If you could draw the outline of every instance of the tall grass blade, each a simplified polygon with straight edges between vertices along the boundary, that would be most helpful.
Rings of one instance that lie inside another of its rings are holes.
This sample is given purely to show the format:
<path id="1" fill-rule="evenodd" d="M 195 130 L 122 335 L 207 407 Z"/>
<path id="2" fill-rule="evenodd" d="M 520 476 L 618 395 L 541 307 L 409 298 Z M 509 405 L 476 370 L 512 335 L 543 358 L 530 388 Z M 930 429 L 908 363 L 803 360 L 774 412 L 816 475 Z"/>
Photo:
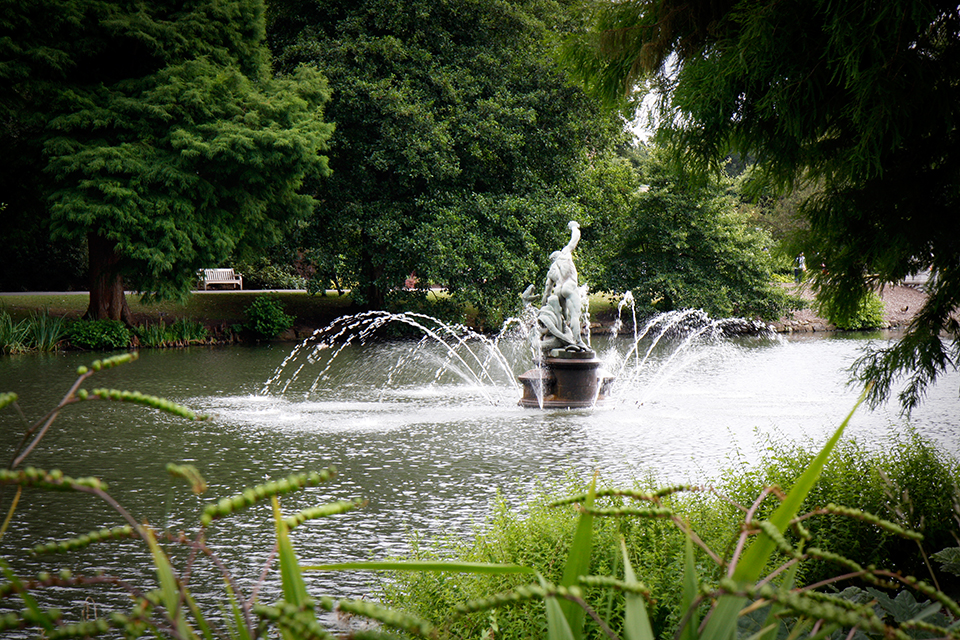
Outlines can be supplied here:
<path id="1" fill-rule="evenodd" d="M 654 640 L 654 636 L 642 595 L 628 591 L 625 595 L 624 626 L 624 634 L 628 640 Z M 630 585 L 639 585 L 635 573 L 630 562 L 625 542 L 621 539 L 621 549 L 624 565 L 624 581 Z"/>
<path id="2" fill-rule="evenodd" d="M 0 529 L 0 540 L 1 542 L 12 520 L 22 493 L 22 486 L 18 485 L 8 513 Z"/>
<path id="3" fill-rule="evenodd" d="M 233 618 L 233 632 L 232 636 L 237 640 L 251 640 L 251 636 L 233 589 L 228 579 L 224 579 L 226 592 L 227 592 Z"/>
<path id="4" fill-rule="evenodd" d="M 204 640 L 215 640 L 213 632 L 206 620 L 206 618 L 190 592 L 186 590 L 184 594 L 187 605 L 194 617 Z"/>
<path id="5" fill-rule="evenodd" d="M 546 613 L 548 632 L 548 640 L 577 640 L 580 636 L 575 636 L 562 608 L 562 603 L 558 601 L 556 597 L 549 597 L 545 599 Z"/>
<path id="6" fill-rule="evenodd" d="M 699 617 L 697 613 L 697 603 L 699 578 L 695 563 L 694 555 L 693 542 L 690 535 L 685 535 L 684 572 L 682 584 L 682 597 L 681 610 L 684 614 L 689 616 L 680 635 L 680 640 L 697 640 L 697 631 L 699 627 Z"/>
<path id="7" fill-rule="evenodd" d="M 273 515 L 275 519 L 282 591 L 286 602 L 294 605 L 302 611 L 301 615 L 309 622 L 316 622 L 316 617 L 311 605 L 297 557 L 289 538 L 287 526 L 282 516 L 277 496 L 272 496 Z M 298 640 L 292 631 L 286 627 L 282 627 L 283 636 L 287 640 Z"/>
<path id="8" fill-rule="evenodd" d="M 588 487 L 587 497 L 583 505 L 586 510 L 581 513 L 561 580 L 561 586 L 573 586 L 579 583 L 579 577 L 589 573 L 591 555 L 592 551 L 593 517 L 587 510 L 592 509 L 594 505 L 596 492 L 596 474 Z M 559 603 L 561 609 L 575 638 L 582 638 L 585 615 L 584 609 L 575 602 L 565 600 Z"/>
<path id="9" fill-rule="evenodd" d="M 31 315 L 27 328 L 31 346 L 41 352 L 48 352 L 55 351 L 59 348 L 59 344 L 66 334 L 65 324 L 63 318 L 50 316 L 49 311 L 45 309 L 43 313 L 35 312 Z"/>
<path id="10" fill-rule="evenodd" d="M 143 526 L 142 530 L 153 557 L 154 563 L 160 586 L 160 595 L 170 621 L 176 627 L 179 637 L 183 639 L 196 638 L 196 634 L 189 625 L 181 610 L 180 590 L 171 565 L 166 555 L 157 542 L 153 532 L 149 527 Z"/>
<path id="11" fill-rule="evenodd" d="M 798 479 L 783 501 L 768 520 L 782 533 L 796 514 L 805 498 L 816 482 L 829 456 L 855 412 L 863 401 L 872 385 L 868 385 L 863 392 L 846 418 L 820 452 Z M 736 633 L 738 614 L 748 600 L 744 597 L 733 595 L 724 595 L 719 598 L 715 607 L 711 614 L 700 640 L 729 640 Z M 753 543 L 744 553 L 733 574 L 733 579 L 739 582 L 754 582 L 759 578 L 776 546 L 774 541 L 762 531 Z"/>

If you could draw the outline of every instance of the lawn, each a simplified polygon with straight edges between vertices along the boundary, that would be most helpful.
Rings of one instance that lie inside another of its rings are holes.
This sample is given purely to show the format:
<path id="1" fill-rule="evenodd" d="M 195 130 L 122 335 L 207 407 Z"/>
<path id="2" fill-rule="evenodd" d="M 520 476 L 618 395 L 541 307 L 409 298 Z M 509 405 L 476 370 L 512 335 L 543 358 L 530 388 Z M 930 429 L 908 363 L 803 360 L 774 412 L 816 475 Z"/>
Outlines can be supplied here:
<path id="1" fill-rule="evenodd" d="M 229 325 L 245 321 L 244 309 L 258 296 L 267 294 L 262 291 L 194 291 L 184 304 L 169 302 L 145 304 L 135 294 L 126 297 L 137 322 L 154 324 L 163 319 L 168 324 L 180 318 L 203 323 L 208 326 Z M 275 293 L 283 303 L 285 312 L 296 317 L 296 326 L 316 328 L 324 327 L 337 317 L 355 312 L 349 294 L 339 295 L 333 291 L 324 296 L 310 295 L 301 291 L 281 291 Z M 60 294 L 22 295 L 0 294 L 0 310 L 6 311 L 16 320 L 27 318 L 34 312 L 46 310 L 52 315 L 78 319 L 85 311 L 88 303 L 88 294 L 83 292 Z M 591 314 L 595 320 L 602 317 L 616 306 L 606 295 L 590 295 Z M 446 294 L 434 292 L 430 296 L 442 297 Z M 467 317 L 473 317 L 468 309 Z"/>
<path id="2" fill-rule="evenodd" d="M 198 291 L 192 293 L 183 305 L 174 302 L 142 303 L 137 295 L 127 295 L 131 310 L 138 322 L 154 323 L 162 319 L 168 323 L 181 318 L 213 325 L 238 323 L 244 321 L 244 310 L 255 298 L 266 293 L 261 291 Z M 347 295 L 341 296 L 335 293 L 324 296 L 311 296 L 303 292 L 293 291 L 283 291 L 275 294 L 283 302 L 286 312 L 295 316 L 298 324 L 310 326 L 324 326 L 337 317 L 350 312 L 351 299 Z M 85 291 L 76 293 L 41 295 L 0 295 L 0 309 L 6 310 L 16 320 L 27 317 L 35 311 L 48 310 L 50 314 L 72 318 L 79 318 L 87 308 L 88 295 Z"/>

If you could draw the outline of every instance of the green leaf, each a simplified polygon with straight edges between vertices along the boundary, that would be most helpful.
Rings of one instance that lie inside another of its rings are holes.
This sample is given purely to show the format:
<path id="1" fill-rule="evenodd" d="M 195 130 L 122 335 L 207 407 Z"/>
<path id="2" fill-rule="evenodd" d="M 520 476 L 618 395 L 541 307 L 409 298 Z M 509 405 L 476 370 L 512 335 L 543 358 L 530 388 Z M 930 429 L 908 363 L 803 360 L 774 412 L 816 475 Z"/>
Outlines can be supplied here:
<path id="1" fill-rule="evenodd" d="M 309 622 L 316 622 L 316 617 L 309 598 L 296 554 L 289 538 L 287 526 L 282 516 L 278 500 L 276 496 L 271 497 L 277 535 L 278 555 L 280 568 L 282 592 L 285 600 L 302 611 L 301 615 Z M 282 633 L 285 640 L 297 640 L 295 634 L 286 627 L 282 627 Z"/>
<path id="2" fill-rule="evenodd" d="M 864 400 L 871 387 L 868 385 L 846 418 L 816 457 L 802 474 L 780 505 L 771 516 L 769 520 L 781 533 L 785 530 L 819 477 L 826 462 L 856 410 Z M 735 635 L 739 613 L 748 600 L 744 597 L 733 595 L 725 595 L 720 597 L 714 609 L 711 613 L 701 640 L 728 640 Z M 758 580 L 776 546 L 772 538 L 761 532 L 753 543 L 744 553 L 733 574 L 733 580 L 743 583 L 751 583 Z"/>
<path id="3" fill-rule="evenodd" d="M 960 547 L 950 547 L 931 555 L 931 557 L 941 563 L 941 570 L 960 576 Z"/>
<path id="4" fill-rule="evenodd" d="M 695 564 L 692 538 L 687 534 L 685 544 L 685 555 L 681 610 L 685 615 L 688 611 L 690 616 L 681 632 L 680 640 L 696 640 L 699 626 L 699 617 L 696 610 L 696 601 L 698 594 L 699 577 Z"/>
<path id="5" fill-rule="evenodd" d="M 160 586 L 160 594 L 169 619 L 177 629 L 181 638 L 197 638 L 196 634 L 187 621 L 181 610 L 180 586 L 166 555 L 157 542 L 153 530 L 145 526 L 141 529 L 152 554 Z"/>
<path id="6" fill-rule="evenodd" d="M 653 632 L 642 596 L 636 593 L 625 592 L 624 633 L 628 640 L 654 640 Z M 621 537 L 621 550 L 624 563 L 624 579 L 627 584 L 639 585 L 629 559 L 625 543 Z"/>
<path id="7" fill-rule="evenodd" d="M 275 520 L 282 588 L 284 599 L 289 603 L 301 608 L 308 603 L 309 599 L 295 552 L 289 538 L 287 526 L 282 517 L 278 499 L 273 495 L 272 500 L 273 512 Z"/>
<path id="8" fill-rule="evenodd" d="M 238 640 L 252 640 L 242 612 L 237 602 L 237 598 L 229 581 L 225 577 L 225 589 L 228 595 L 230 605 L 233 618 L 234 632 L 234 637 Z"/>
<path id="9" fill-rule="evenodd" d="M 545 600 L 546 614 L 548 626 L 548 640 L 577 640 L 566 617 L 562 608 L 562 603 L 555 597 L 547 597 Z"/>
<path id="10" fill-rule="evenodd" d="M 570 551 L 560 584 L 568 587 L 578 584 L 580 576 L 589 574 L 590 559 L 592 551 L 593 515 L 588 512 L 594 506 L 596 490 L 596 476 L 594 476 L 588 490 L 586 499 L 583 504 L 584 509 L 581 513 Z M 585 614 L 583 608 L 576 603 L 565 599 L 559 604 L 576 638 L 582 637 Z"/>

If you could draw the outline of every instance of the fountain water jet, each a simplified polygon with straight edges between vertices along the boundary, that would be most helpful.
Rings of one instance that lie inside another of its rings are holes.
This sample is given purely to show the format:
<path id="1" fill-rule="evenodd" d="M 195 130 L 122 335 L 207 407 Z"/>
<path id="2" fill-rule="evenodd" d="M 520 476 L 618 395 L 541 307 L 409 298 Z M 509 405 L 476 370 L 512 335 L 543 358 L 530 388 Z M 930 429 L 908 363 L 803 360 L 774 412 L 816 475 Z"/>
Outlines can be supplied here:
<path id="1" fill-rule="evenodd" d="M 687 310 L 658 314 L 639 329 L 633 295 L 627 291 L 619 305 L 614 337 L 623 325 L 621 315 L 628 306 L 633 316 L 633 339 L 624 357 L 611 353 L 600 359 L 591 346 L 586 286 L 580 285 L 572 256 L 580 237 L 579 224 L 570 221 L 571 239 L 563 249 L 553 253 L 542 293 L 538 295 L 531 284 L 520 297 L 526 303 L 522 317 L 507 319 L 499 335 L 491 339 L 460 324 L 450 324 L 424 314 L 374 311 L 339 318 L 329 326 L 313 333 L 288 355 L 261 389 L 261 396 L 277 391 L 284 396 L 307 368 L 327 358 L 304 395 L 305 400 L 316 392 L 340 354 L 351 345 L 363 344 L 391 322 L 413 327 L 423 335 L 415 347 L 399 354 L 391 367 L 376 366 L 377 372 L 387 378 L 379 384 L 379 401 L 410 364 L 427 361 L 436 369 L 417 378 L 418 384 L 426 380 L 428 389 L 439 386 L 447 373 L 477 390 L 489 404 L 498 405 L 512 393 L 512 403 L 520 395 L 519 406 L 544 409 L 592 407 L 612 394 L 614 388 L 638 390 L 649 359 L 665 338 L 680 338 L 679 345 L 661 366 L 656 381 L 636 403 L 643 404 L 651 392 L 665 383 L 666 373 L 694 346 L 720 335 L 755 333 L 762 327 L 739 319 L 712 320 L 701 311 Z M 500 348 L 504 341 L 514 347 L 527 343 L 533 367 L 516 377 L 510 361 Z M 641 358 L 641 344 L 649 342 Z"/>

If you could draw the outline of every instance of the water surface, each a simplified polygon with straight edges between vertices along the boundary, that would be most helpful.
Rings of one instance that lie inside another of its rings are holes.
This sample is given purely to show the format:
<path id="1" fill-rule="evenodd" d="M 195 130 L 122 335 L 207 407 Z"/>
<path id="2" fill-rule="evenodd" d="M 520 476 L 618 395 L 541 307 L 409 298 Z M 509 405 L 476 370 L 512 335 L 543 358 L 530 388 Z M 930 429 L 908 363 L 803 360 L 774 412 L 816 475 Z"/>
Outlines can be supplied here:
<path id="1" fill-rule="evenodd" d="M 825 441 L 853 406 L 860 391 L 847 385 L 847 369 L 866 342 L 858 337 L 731 338 L 700 344 L 677 355 L 677 343 L 660 345 L 638 369 L 644 348 L 621 368 L 629 339 L 594 344 L 621 378 L 606 405 L 589 410 L 538 411 L 519 408 L 516 384 L 495 364 L 481 377 L 436 345 L 404 341 L 349 346 L 330 361 L 333 348 L 288 364 L 264 394 L 263 389 L 289 354 L 288 346 L 197 348 L 142 352 L 138 362 L 96 375 L 88 387 L 117 387 L 167 397 L 211 416 L 208 422 L 188 422 L 140 407 L 93 402 L 68 408 L 28 462 L 40 468 L 60 468 L 72 476 L 95 475 L 111 483 L 111 492 L 137 518 L 171 531 L 194 530 L 201 505 L 265 480 L 336 464 L 340 473 L 334 482 L 283 498 L 285 512 L 330 500 L 363 497 L 370 502 L 362 511 L 303 524 L 293 537 L 303 563 L 385 558 L 405 552 L 411 538 L 467 533 L 482 522 L 498 492 L 517 505 L 532 488 L 572 472 L 585 478 L 597 469 L 606 482 L 625 485 L 652 472 L 664 483 L 707 480 L 737 460 L 754 460 L 770 440 Z M 137 545 L 126 543 L 37 564 L 17 551 L 36 544 L 122 523 L 111 510 L 91 497 L 31 491 L 26 493 L 0 551 L 22 574 L 60 564 L 85 572 L 104 570 L 140 581 L 150 568 Z M 18 392 L 25 415 L 34 419 L 58 400 L 74 379 L 77 365 L 89 363 L 96 354 L 6 357 L 0 360 L 0 390 Z M 256 581 L 274 541 L 269 509 L 263 505 L 210 528 L 210 544 L 247 586 Z M 908 424 L 953 455 L 958 455 L 958 375 L 952 372 L 936 386 Z M 888 446 L 908 426 L 891 405 L 875 411 L 863 408 L 852 419 L 847 435 L 879 449 Z M 370 590 L 368 576 L 310 574 L 313 594 L 359 597 Z M 164 472 L 167 462 L 194 464 L 210 483 L 208 495 L 198 498 Z M 1 416 L 0 451 L 12 451 L 24 427 L 9 409 Z M 529 365 L 528 350 L 520 340 L 499 345 L 517 375 Z M 208 576 L 214 593 L 220 588 L 215 578 Z"/>

